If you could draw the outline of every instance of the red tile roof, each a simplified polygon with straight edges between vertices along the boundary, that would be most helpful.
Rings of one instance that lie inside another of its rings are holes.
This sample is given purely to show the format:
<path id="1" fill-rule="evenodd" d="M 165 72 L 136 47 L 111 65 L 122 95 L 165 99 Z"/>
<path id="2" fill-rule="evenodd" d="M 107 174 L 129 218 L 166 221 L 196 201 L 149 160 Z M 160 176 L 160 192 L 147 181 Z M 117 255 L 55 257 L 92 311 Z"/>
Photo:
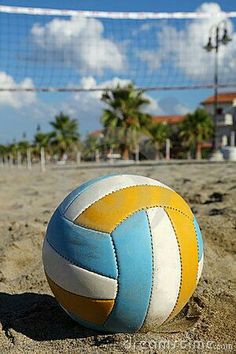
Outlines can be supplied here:
<path id="1" fill-rule="evenodd" d="M 154 122 L 161 123 L 176 124 L 182 122 L 185 118 L 185 116 L 183 115 L 165 115 L 161 116 L 154 116 L 153 119 Z"/>
<path id="2" fill-rule="evenodd" d="M 93 131 L 89 133 L 90 136 L 97 137 L 101 137 L 103 134 L 103 130 L 95 130 L 97 131 Z"/>
<path id="3" fill-rule="evenodd" d="M 220 103 L 232 103 L 236 98 L 236 92 L 221 92 L 223 93 L 218 93 L 217 100 Z M 216 96 L 209 96 L 209 97 L 205 99 L 202 103 L 203 104 L 210 104 L 214 103 L 215 97 Z"/>

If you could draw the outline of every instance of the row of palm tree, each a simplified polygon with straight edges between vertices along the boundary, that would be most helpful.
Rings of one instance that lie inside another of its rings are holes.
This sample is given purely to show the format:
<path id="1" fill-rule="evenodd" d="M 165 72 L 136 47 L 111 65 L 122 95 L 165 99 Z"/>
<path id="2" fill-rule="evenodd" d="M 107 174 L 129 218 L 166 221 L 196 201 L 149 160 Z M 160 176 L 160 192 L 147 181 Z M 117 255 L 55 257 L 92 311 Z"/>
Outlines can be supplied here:
<path id="1" fill-rule="evenodd" d="M 106 104 L 107 108 L 103 112 L 101 120 L 105 129 L 105 134 L 109 134 L 118 137 L 121 152 L 123 159 L 128 159 L 133 146 L 137 146 L 141 137 L 147 136 L 145 142 L 152 145 L 156 152 L 156 159 L 160 159 L 160 152 L 167 139 L 173 137 L 174 132 L 167 124 L 154 122 L 151 116 L 143 111 L 150 102 L 142 91 L 137 91 L 132 84 L 123 87 L 117 86 L 113 91 L 105 92 L 102 96 L 102 101 Z M 212 119 L 204 109 L 199 108 L 193 113 L 187 114 L 184 121 L 178 126 L 177 133 L 178 137 L 181 141 L 182 146 L 189 150 L 193 150 L 197 159 L 201 158 L 202 143 L 209 140 L 212 136 L 213 132 L 213 124 Z"/>
<path id="2" fill-rule="evenodd" d="M 66 154 L 72 154 L 79 148 L 79 144 L 78 121 L 62 113 L 61 113 L 55 117 L 54 121 L 49 122 L 52 128 L 51 131 L 46 133 L 41 131 L 40 126 L 37 126 L 36 132 L 32 144 L 27 140 L 25 134 L 23 134 L 23 139 L 18 142 L 14 141 L 12 144 L 4 145 L 0 145 L 0 155 L 8 160 L 10 159 L 14 162 L 26 160 L 27 156 L 27 152 L 30 148 L 30 153 L 35 160 L 39 159 L 41 149 L 44 149 L 47 157 L 49 158 L 61 159 Z"/>
<path id="3" fill-rule="evenodd" d="M 118 86 L 112 90 L 104 92 L 101 99 L 105 106 L 101 118 L 103 129 L 98 135 L 88 134 L 84 141 L 80 141 L 80 136 L 78 130 L 78 121 L 63 113 L 56 116 L 54 120 L 49 123 L 52 129 L 49 133 L 42 132 L 38 125 L 32 144 L 28 142 L 25 136 L 18 143 L 14 142 L 6 146 L 0 145 L 0 156 L 11 156 L 12 159 L 17 161 L 19 153 L 23 159 L 26 158 L 27 149 L 31 149 L 32 155 L 36 160 L 40 155 L 40 149 L 44 149 L 48 158 L 59 160 L 68 158 L 75 159 L 80 150 L 84 159 L 97 159 L 101 156 L 105 157 L 111 154 L 115 151 L 120 153 L 123 159 L 128 160 L 134 152 L 139 153 L 138 149 L 140 145 L 153 148 L 156 159 L 160 159 L 162 150 L 168 138 L 175 144 L 179 142 L 180 149 L 188 151 L 193 151 L 196 158 L 201 158 L 203 142 L 211 139 L 213 132 L 213 125 L 212 120 L 205 110 L 198 108 L 195 112 L 187 114 L 183 122 L 174 130 L 167 124 L 154 122 L 151 116 L 144 109 L 151 103 L 143 91 L 136 90 L 132 84 L 122 87 Z"/>

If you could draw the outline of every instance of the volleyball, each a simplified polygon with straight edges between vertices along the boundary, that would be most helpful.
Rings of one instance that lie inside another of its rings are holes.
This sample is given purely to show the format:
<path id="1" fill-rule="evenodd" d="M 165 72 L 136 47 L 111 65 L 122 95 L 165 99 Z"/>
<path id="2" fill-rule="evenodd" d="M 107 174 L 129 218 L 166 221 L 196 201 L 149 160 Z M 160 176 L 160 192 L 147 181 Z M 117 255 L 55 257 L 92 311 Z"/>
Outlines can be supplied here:
<path id="1" fill-rule="evenodd" d="M 105 176 L 86 182 L 68 195 L 55 211 L 49 223 L 43 246 L 43 261 L 46 278 L 55 297 L 63 309 L 75 320 L 84 326 L 99 331 L 114 332 L 135 332 L 146 326 L 158 326 L 172 319 L 185 305 L 193 294 L 201 275 L 203 264 L 203 244 L 199 225 L 189 206 L 180 195 L 164 184 L 151 178 L 135 175 L 122 174 Z"/>

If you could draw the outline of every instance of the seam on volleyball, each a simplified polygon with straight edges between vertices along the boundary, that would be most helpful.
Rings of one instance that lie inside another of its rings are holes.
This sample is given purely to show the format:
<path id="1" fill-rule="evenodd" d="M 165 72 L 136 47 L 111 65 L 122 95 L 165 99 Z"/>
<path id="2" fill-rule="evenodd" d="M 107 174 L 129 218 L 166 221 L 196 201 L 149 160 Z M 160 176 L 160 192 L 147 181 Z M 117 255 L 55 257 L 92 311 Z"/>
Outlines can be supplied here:
<path id="1" fill-rule="evenodd" d="M 83 190 L 78 193 L 69 203 L 69 205 L 64 209 L 66 210 L 62 211 L 60 210 L 61 214 L 63 217 L 64 215 L 75 200 L 84 192 L 90 187 L 92 186 L 90 185 L 88 186 Z M 77 188 L 81 187 L 82 185 L 86 183 L 85 181 L 84 183 L 83 183 L 78 187 Z M 71 194 L 73 192 L 72 190 Z M 60 209 L 60 206 L 59 208 Z"/>
<path id="2" fill-rule="evenodd" d="M 61 217 L 63 218 L 72 225 L 76 227 L 78 227 L 82 228 L 87 231 L 91 230 L 92 231 L 97 231 L 95 232 L 108 236 L 106 237 L 110 237 L 110 233 L 106 232 L 107 231 L 102 231 L 91 228 L 86 225 L 77 224 L 73 222 L 73 221 L 69 219 L 64 215 L 60 213 Z"/>
<path id="3" fill-rule="evenodd" d="M 119 225 L 124 221 L 136 213 L 141 211 L 145 211 L 149 209 L 156 208 L 164 208 L 162 209 L 168 208 L 176 211 L 180 213 L 186 217 L 191 220 L 191 218 L 186 214 L 179 209 L 166 205 L 154 205 L 150 207 L 144 207 L 140 208 L 134 212 L 128 215 L 118 223 L 117 223 L 112 231 L 113 233 Z"/>
<path id="4" fill-rule="evenodd" d="M 117 277 L 116 281 L 117 279 L 116 288 L 116 293 L 115 300 L 116 298 L 118 293 L 119 285 L 119 269 L 118 262 L 117 253 L 114 242 L 112 235 L 111 233 L 110 236 L 113 252 L 115 260 L 116 267 L 117 273 Z"/>
<path id="5" fill-rule="evenodd" d="M 177 305 L 179 300 L 180 294 L 182 288 L 183 282 L 182 271 L 183 269 L 182 260 L 180 248 L 180 244 L 178 239 L 176 230 L 172 221 L 167 211 L 166 213 L 169 219 L 175 234 L 175 237 L 177 242 L 179 253 L 180 261 L 181 271 L 180 278 L 180 282 L 179 289 L 176 301 L 174 306 L 171 312 L 164 322 L 162 324 L 168 321 L 171 316 L 176 308 Z"/>
<path id="6" fill-rule="evenodd" d="M 114 299 L 114 303 L 113 307 L 108 316 L 103 324 L 103 325 L 106 329 L 106 324 L 112 314 L 113 313 L 116 306 L 117 300 L 119 293 L 119 281 L 120 277 L 119 272 L 119 266 L 118 259 L 117 255 L 118 253 L 116 249 L 114 241 L 111 233 L 110 235 L 115 259 L 117 271 L 117 280 L 116 295 Z"/>
<path id="7" fill-rule="evenodd" d="M 70 201 L 68 206 L 66 208 L 61 215 L 64 216 L 64 215 L 71 205 L 75 200 L 76 199 L 83 193 L 87 191 L 88 189 L 100 181 L 98 180 L 97 180 L 92 184 L 91 184 L 86 187 L 81 191 Z M 103 179 L 106 179 L 112 176 L 112 173 L 111 175 L 104 176 L 105 178 Z M 76 189 L 81 187 L 82 185 L 86 183 L 87 182 L 83 182 L 80 186 L 76 188 Z M 65 217 L 66 219 L 71 221 L 72 220 L 68 219 Z M 99 179 L 99 177 L 96 178 Z M 72 190 L 71 193 L 73 192 Z M 59 208 L 60 210 L 60 205 Z M 102 177 L 101 175 L 100 177 Z"/>
<path id="8" fill-rule="evenodd" d="M 132 186 L 123 187 L 108 193 L 103 195 L 103 196 L 96 200 L 91 202 L 81 213 L 76 216 L 74 220 L 70 220 L 73 222 L 82 214 L 90 207 L 95 203 L 99 201 L 107 196 L 108 196 L 115 193 L 123 190 L 130 189 L 136 187 L 142 186 L 153 187 L 157 187 L 170 190 L 171 191 L 176 194 L 178 194 L 175 191 L 164 185 L 165 186 L 161 186 L 153 184 L 136 184 Z M 186 204 L 187 204 L 181 196 L 180 196 Z M 65 217 L 64 214 L 63 216 Z"/>
<path id="9" fill-rule="evenodd" d="M 59 285 L 53 280 L 51 278 L 47 273 L 45 270 L 46 277 L 47 276 L 50 280 L 52 282 L 58 287 L 64 291 L 65 291 L 73 295 L 84 298 L 90 300 L 97 302 L 104 301 L 114 301 L 114 299 L 100 299 L 88 297 L 81 295 L 75 293 L 62 287 L 63 286 Z"/>
<path id="10" fill-rule="evenodd" d="M 192 221 L 192 218 L 190 217 L 179 209 L 166 205 L 154 205 L 150 207 L 144 207 L 140 208 L 129 214 L 124 218 L 117 223 L 112 231 L 109 233 L 105 231 L 98 230 L 94 228 L 91 228 L 89 225 L 85 224 L 73 224 L 87 229 L 88 230 L 97 231 L 95 232 L 105 233 L 109 235 L 110 233 L 114 232 L 119 225 L 130 217 L 137 213 L 141 211 L 145 211 L 149 209 L 156 208 L 171 209 L 176 211 L 183 215 L 187 218 Z"/>
<path id="11" fill-rule="evenodd" d="M 197 246 L 197 253 L 199 256 L 199 250 L 200 252 L 199 247 L 198 236 L 194 221 L 193 219 L 193 226 L 195 231 Z M 199 263 L 200 260 L 198 260 L 197 262 L 197 266 L 196 281 L 196 286 L 198 282 Z"/>
<path id="12" fill-rule="evenodd" d="M 70 219 L 66 218 L 64 214 L 65 214 L 74 201 L 82 194 L 85 192 L 91 187 L 97 183 L 101 181 L 97 180 L 92 184 L 87 186 L 86 188 L 81 191 L 70 201 L 68 206 L 67 206 L 63 212 L 60 207 L 59 205 L 59 207 L 61 215 L 65 217 L 66 219 L 71 221 Z M 124 176 L 124 174 L 112 174 L 105 176 L 105 180 L 106 179 L 110 177 L 119 176 Z M 173 191 L 170 187 L 166 186 L 163 184 L 164 185 L 159 187 L 161 187 L 169 189 Z M 87 182 L 83 182 L 79 187 L 76 188 L 78 188 L 82 185 L 86 183 Z M 135 174 L 133 175 L 135 176 L 139 176 L 141 175 Z M 92 205 L 94 203 L 93 201 Z M 143 184 L 146 185 L 148 184 Z M 129 187 L 124 187 L 127 188 Z M 72 190 L 71 193 L 73 192 Z M 147 178 L 149 178 L 148 176 Z M 162 183 L 161 181 L 160 183 Z M 100 200 L 99 198 L 98 200 Z M 91 207 L 91 204 L 90 205 Z"/>
<path id="13" fill-rule="evenodd" d="M 62 209 L 61 206 L 61 205 L 64 201 L 64 200 L 62 201 L 58 208 L 59 211 L 62 216 L 64 216 L 64 212 L 65 214 L 66 212 L 71 205 L 75 200 L 76 198 L 80 196 L 81 193 L 78 193 L 69 203 L 69 204 L 64 210 L 60 210 Z M 70 194 L 69 192 L 68 197 Z M 72 190 L 71 193 L 73 192 Z M 66 197 L 65 198 L 66 200 Z"/>
<path id="14" fill-rule="evenodd" d="M 62 254 L 57 250 L 56 249 L 51 243 L 46 236 L 46 240 L 56 253 L 63 258 L 72 264 L 84 270 L 86 270 L 96 275 L 100 275 L 113 280 L 117 280 L 117 279 L 100 272 L 96 272 L 90 269 L 85 268 L 78 263 L 70 259 L 69 257 L 65 256 Z"/>
<path id="15" fill-rule="evenodd" d="M 147 308 L 146 313 L 142 322 L 141 327 L 140 325 L 139 330 L 143 325 L 145 322 L 150 308 L 152 296 L 153 291 L 154 279 L 154 254 L 153 243 L 153 239 L 152 230 L 149 217 L 147 211 L 145 211 L 146 216 L 147 218 L 150 234 L 151 243 L 152 257 L 152 284 L 150 293 L 149 302 Z"/>

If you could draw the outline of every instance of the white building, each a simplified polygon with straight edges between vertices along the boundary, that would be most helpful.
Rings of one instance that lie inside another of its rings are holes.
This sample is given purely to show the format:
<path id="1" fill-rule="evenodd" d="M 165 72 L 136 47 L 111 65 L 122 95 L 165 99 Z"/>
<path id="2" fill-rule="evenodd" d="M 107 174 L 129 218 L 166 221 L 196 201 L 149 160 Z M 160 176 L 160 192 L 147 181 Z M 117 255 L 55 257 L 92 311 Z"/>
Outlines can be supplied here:
<path id="1" fill-rule="evenodd" d="M 217 145 L 218 147 L 231 146 L 236 146 L 236 138 L 235 140 L 236 132 L 236 92 L 223 92 L 218 94 L 217 101 L 217 106 L 216 129 L 216 133 Z M 210 115 L 214 116 L 214 108 L 215 96 L 210 96 L 202 102 L 202 104 L 206 110 Z"/>

